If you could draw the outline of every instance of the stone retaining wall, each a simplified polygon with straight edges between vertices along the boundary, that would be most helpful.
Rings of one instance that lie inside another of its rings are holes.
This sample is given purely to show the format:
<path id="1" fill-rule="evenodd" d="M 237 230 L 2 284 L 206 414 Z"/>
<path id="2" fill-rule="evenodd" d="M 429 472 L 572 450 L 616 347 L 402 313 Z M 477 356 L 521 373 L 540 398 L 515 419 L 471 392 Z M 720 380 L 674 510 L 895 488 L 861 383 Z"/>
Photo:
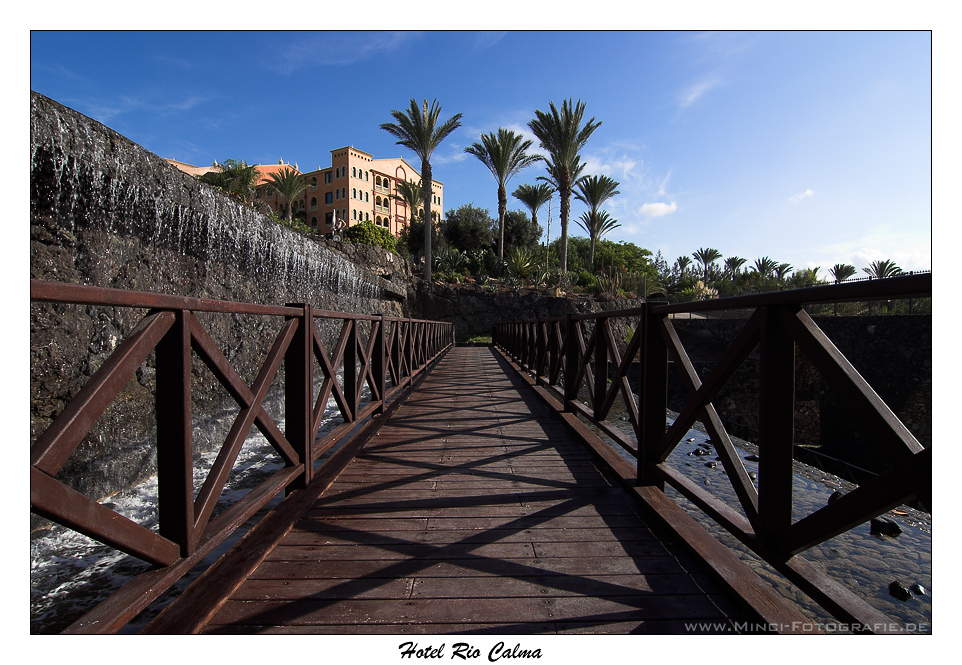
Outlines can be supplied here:
<path id="1" fill-rule="evenodd" d="M 398 256 L 369 246 L 327 242 L 292 231 L 177 169 L 112 130 L 41 95 L 31 93 L 31 278 L 37 279 L 273 305 L 300 302 L 328 310 L 407 317 L 410 271 Z M 47 304 L 31 306 L 31 441 L 45 428 L 145 313 L 128 309 Z M 104 496 L 154 472 L 156 460 L 152 445 L 154 427 L 152 358 L 128 385 L 71 458 L 60 475 L 88 496 Z M 251 384 L 282 321 L 265 317 L 204 315 L 203 319 L 232 365 Z M 211 426 L 203 423 L 236 406 L 201 362 L 195 361 L 195 447 L 202 450 L 211 436 Z"/>

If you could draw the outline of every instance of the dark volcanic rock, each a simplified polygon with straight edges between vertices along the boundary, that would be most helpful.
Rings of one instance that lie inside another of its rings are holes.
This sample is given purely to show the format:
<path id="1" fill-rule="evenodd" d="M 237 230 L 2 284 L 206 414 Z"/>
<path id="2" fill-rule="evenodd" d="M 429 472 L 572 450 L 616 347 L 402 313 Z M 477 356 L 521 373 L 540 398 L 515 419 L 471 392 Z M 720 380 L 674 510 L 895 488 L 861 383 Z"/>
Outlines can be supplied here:
<path id="1" fill-rule="evenodd" d="M 33 279 L 275 305 L 302 302 L 327 310 L 407 316 L 409 270 L 398 256 L 364 245 L 327 242 L 289 230 L 182 172 L 112 130 L 41 95 L 31 93 L 31 131 L 30 272 Z M 31 442 L 39 435 L 146 313 L 139 309 L 35 303 L 31 308 Z M 103 497 L 153 473 L 156 467 L 153 359 L 152 355 L 121 391 L 57 476 L 90 497 Z M 252 383 L 282 322 L 279 318 L 213 314 L 198 316 L 241 377 Z M 208 439 L 206 421 L 237 405 L 201 362 L 194 363 L 195 444 Z M 339 323 L 321 324 L 326 336 L 337 334 Z M 284 410 L 275 408 L 270 413 L 281 419 Z"/>

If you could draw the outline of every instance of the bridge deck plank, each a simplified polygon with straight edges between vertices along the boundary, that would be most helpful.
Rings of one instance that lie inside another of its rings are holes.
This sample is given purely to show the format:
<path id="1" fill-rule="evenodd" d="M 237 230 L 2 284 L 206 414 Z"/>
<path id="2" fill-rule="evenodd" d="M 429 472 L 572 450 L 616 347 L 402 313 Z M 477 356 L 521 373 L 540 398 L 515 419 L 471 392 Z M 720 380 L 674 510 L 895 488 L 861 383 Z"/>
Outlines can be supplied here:
<path id="1" fill-rule="evenodd" d="M 680 633 L 688 621 L 720 622 L 730 626 L 745 619 L 695 560 L 647 526 L 631 497 L 519 379 L 504 371 L 502 360 L 484 347 L 457 347 L 446 356 L 330 488 L 296 524 L 207 624 L 205 633 L 578 633 Z"/>

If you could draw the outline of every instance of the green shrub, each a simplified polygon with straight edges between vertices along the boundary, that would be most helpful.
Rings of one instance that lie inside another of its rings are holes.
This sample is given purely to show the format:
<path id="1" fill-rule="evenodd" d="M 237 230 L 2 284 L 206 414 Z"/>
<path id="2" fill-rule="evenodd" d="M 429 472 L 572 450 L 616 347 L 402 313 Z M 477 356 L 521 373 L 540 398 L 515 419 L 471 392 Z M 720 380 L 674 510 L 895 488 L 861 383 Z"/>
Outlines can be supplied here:
<path id="1" fill-rule="evenodd" d="M 397 241 L 397 237 L 387 229 L 376 225 L 368 220 L 348 227 L 341 235 L 352 242 L 367 244 L 383 248 L 396 253 Z"/>
<path id="2" fill-rule="evenodd" d="M 576 273 L 578 277 L 576 283 L 584 289 L 590 290 L 598 285 L 598 279 L 588 271 L 583 270 Z"/>

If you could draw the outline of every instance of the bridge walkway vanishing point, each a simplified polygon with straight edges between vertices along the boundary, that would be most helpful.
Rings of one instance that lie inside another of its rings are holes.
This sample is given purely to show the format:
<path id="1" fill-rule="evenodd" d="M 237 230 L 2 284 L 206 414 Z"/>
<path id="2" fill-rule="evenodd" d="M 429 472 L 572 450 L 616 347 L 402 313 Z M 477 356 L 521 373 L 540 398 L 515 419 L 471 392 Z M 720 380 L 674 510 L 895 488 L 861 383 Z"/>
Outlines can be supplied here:
<path id="1" fill-rule="evenodd" d="M 688 623 L 715 624 L 700 630 L 729 631 L 751 619 L 715 583 L 705 566 L 647 526 L 631 496 L 564 424 L 490 347 L 458 347 L 451 349 L 372 440 L 201 627 L 205 633 L 633 633 L 682 633 Z M 206 593 L 204 584 L 195 584 L 196 593 Z"/>

